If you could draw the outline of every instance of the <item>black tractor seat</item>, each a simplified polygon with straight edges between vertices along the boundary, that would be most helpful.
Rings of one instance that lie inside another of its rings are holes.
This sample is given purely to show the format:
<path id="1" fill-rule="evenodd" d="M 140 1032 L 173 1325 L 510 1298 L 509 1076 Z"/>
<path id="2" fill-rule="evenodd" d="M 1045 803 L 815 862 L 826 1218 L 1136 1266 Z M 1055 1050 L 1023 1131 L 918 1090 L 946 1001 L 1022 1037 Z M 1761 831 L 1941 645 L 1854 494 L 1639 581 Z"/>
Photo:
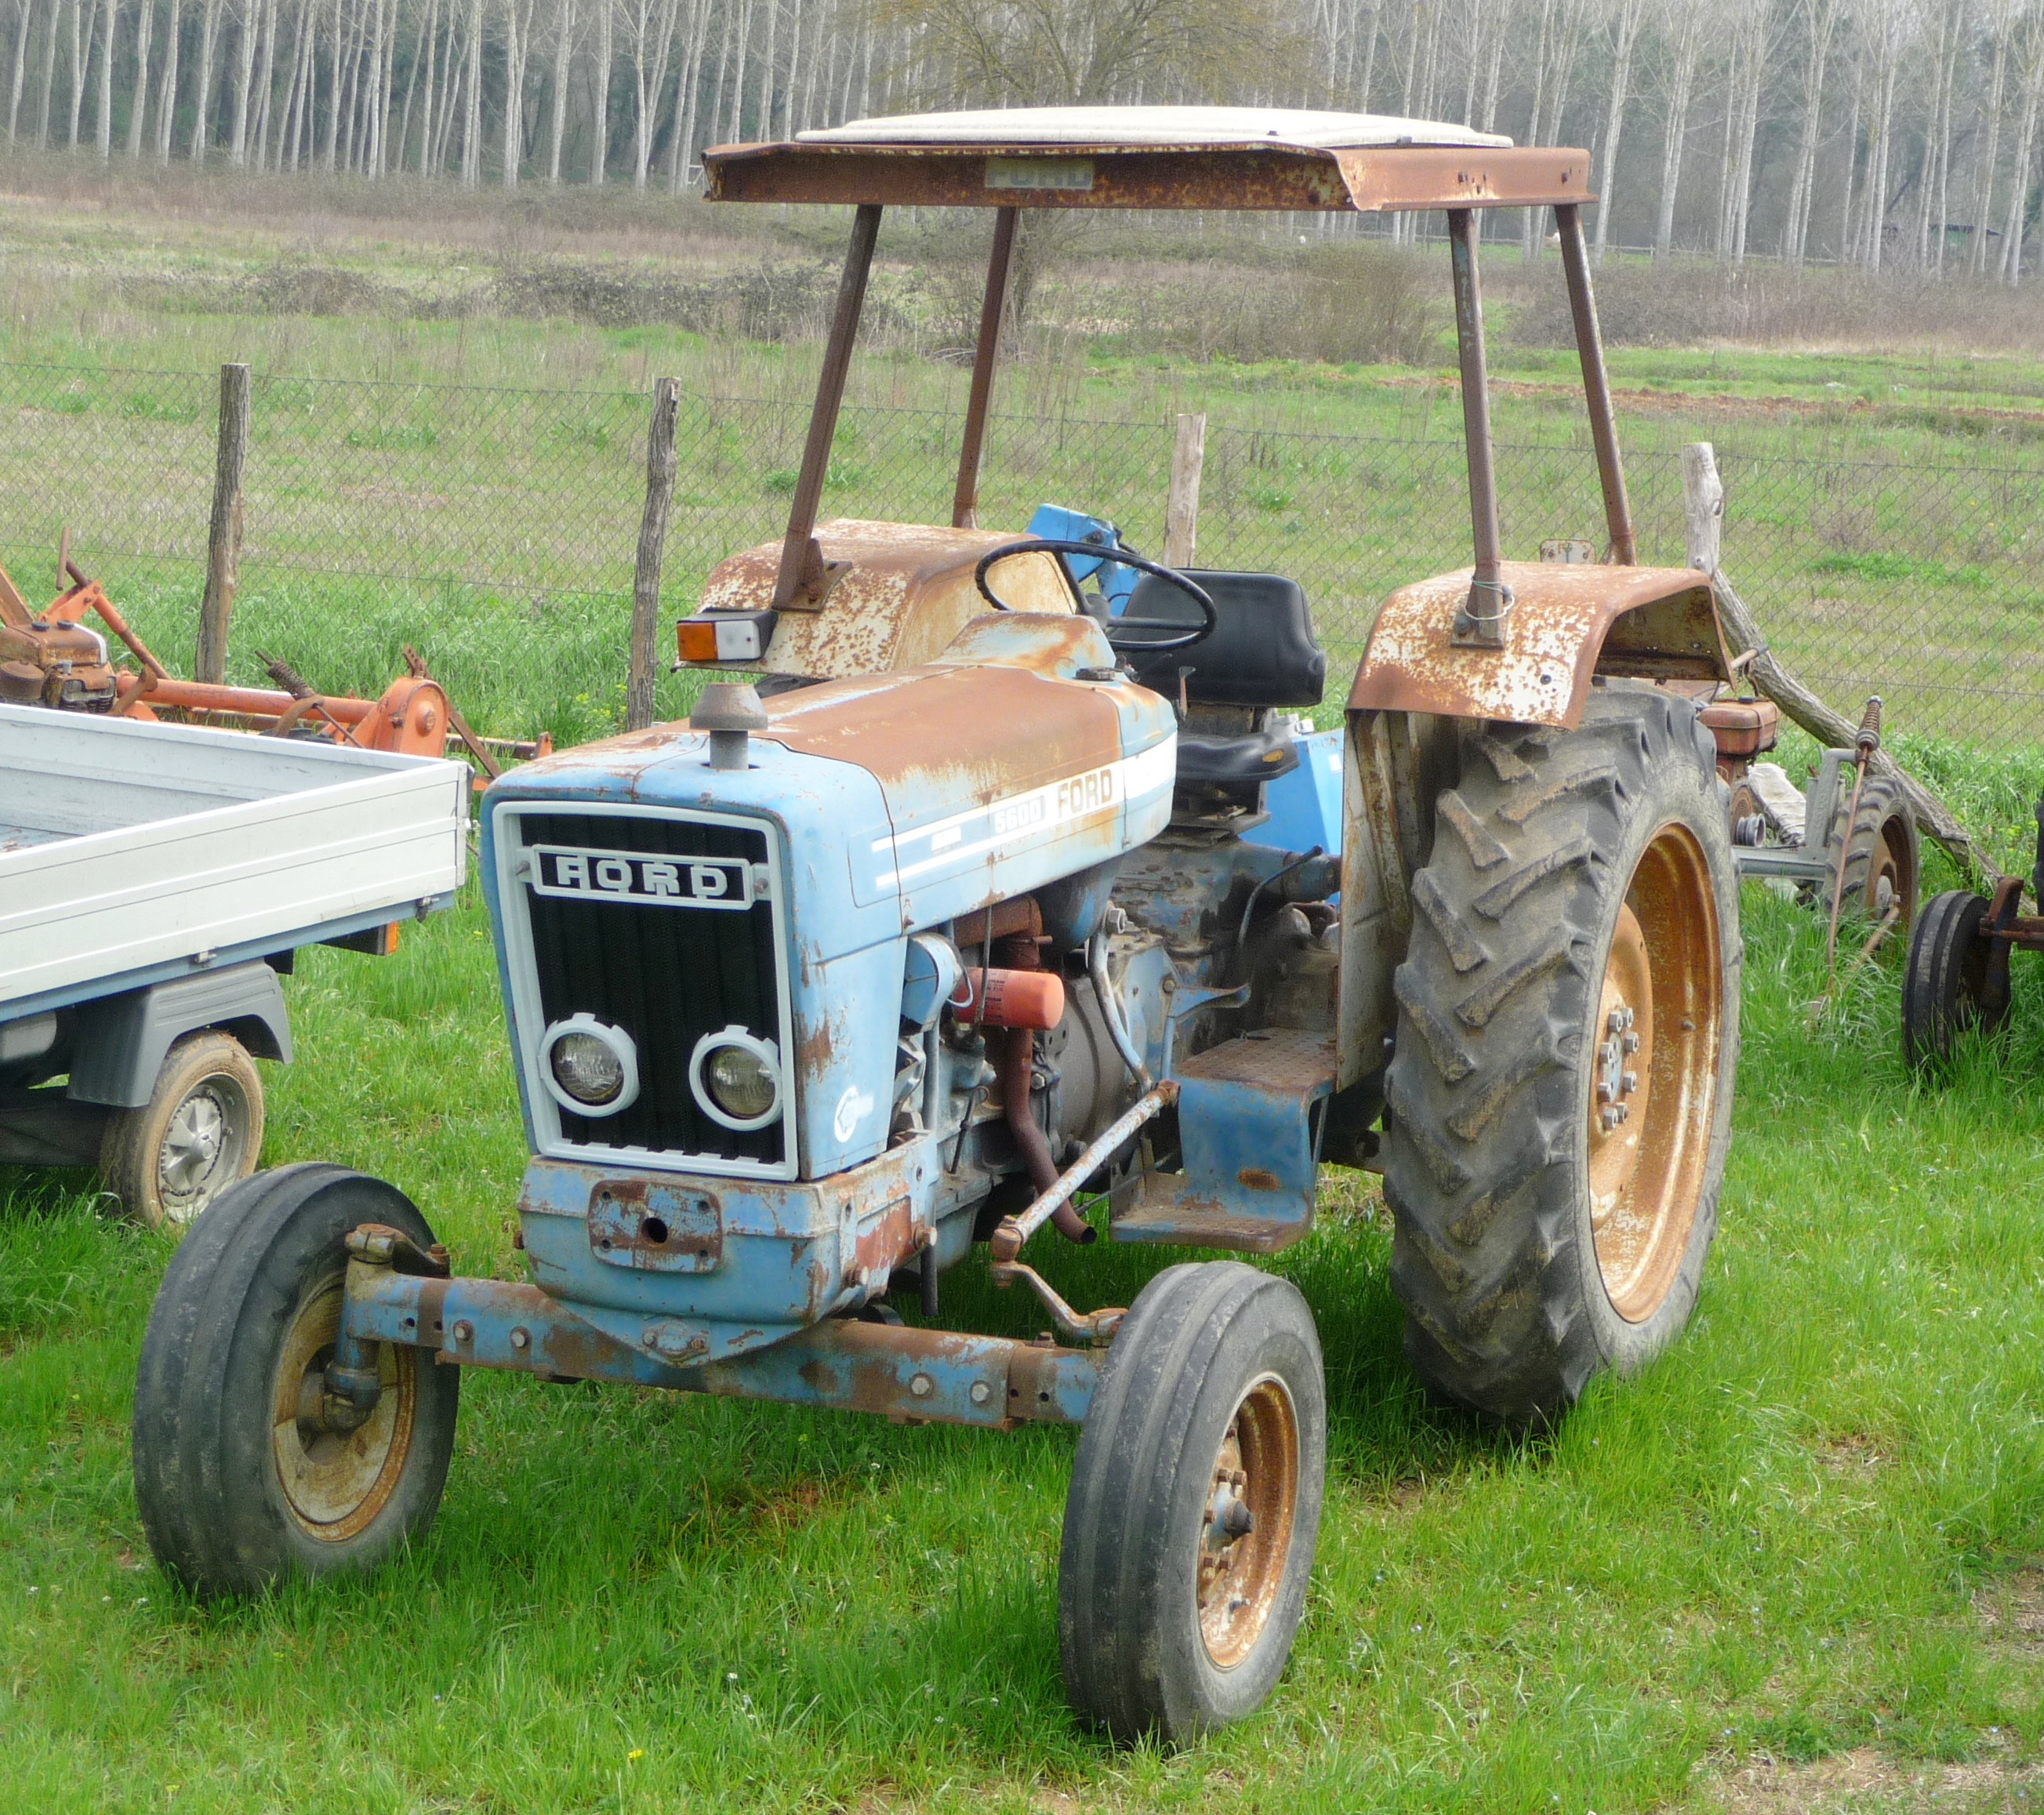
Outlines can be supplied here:
<path id="1" fill-rule="evenodd" d="M 1178 737 L 1177 771 L 1179 784 L 1241 789 L 1275 779 L 1297 768 L 1299 759 L 1288 723 L 1272 723 L 1274 710 L 1316 706 L 1323 697 L 1327 659 L 1315 636 L 1305 594 L 1296 581 L 1274 574 L 1186 570 L 1212 598 L 1219 619 L 1211 636 L 1190 647 L 1153 654 L 1132 652 L 1129 659 L 1141 683 L 1175 702 L 1182 697 L 1189 706 L 1224 709 L 1194 712 Z M 1125 609 L 1128 617 L 1195 624 L 1201 621 L 1197 606 L 1183 591 L 1153 575 L 1139 580 Z"/>
<path id="2" fill-rule="evenodd" d="M 1176 774 L 1178 783 L 1235 785 L 1267 783 L 1291 772 L 1299 767 L 1298 749 L 1288 724 L 1247 733 L 1216 735 L 1181 729 L 1177 743 Z"/>

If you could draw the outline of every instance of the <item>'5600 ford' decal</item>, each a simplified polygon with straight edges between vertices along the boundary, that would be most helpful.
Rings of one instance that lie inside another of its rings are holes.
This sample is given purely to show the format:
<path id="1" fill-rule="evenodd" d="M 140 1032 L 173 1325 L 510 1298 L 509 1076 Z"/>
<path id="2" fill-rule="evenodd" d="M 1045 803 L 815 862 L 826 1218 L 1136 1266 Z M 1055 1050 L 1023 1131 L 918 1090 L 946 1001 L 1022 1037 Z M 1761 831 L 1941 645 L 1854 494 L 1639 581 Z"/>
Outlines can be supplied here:
<path id="1" fill-rule="evenodd" d="M 1176 771 L 1175 736 L 1145 752 L 943 819 L 930 825 L 874 842 L 878 885 L 882 889 L 922 882 L 973 860 L 1031 844 L 1039 836 L 1143 801 L 1170 786 Z"/>
<path id="2" fill-rule="evenodd" d="M 529 848 L 531 886 L 539 894 L 687 908 L 744 910 L 755 900 L 752 864 L 743 859 L 672 857 L 637 852 L 563 848 L 542 844 Z"/>

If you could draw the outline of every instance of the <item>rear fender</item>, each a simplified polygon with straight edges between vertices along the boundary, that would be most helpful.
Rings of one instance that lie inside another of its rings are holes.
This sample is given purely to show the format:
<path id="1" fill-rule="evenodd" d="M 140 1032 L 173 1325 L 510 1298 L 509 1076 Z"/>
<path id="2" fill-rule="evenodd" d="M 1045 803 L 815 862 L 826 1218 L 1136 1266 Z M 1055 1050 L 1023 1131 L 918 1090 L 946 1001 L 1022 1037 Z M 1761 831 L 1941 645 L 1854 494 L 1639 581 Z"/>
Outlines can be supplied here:
<path id="1" fill-rule="evenodd" d="M 1349 702 L 1350 710 L 1425 713 L 1573 729 L 1579 723 L 1593 674 L 1655 679 L 1729 680 L 1731 670 L 1709 579 L 1697 570 L 1541 563 L 1505 563 L 1500 575 L 1514 596 L 1504 623 L 1502 648 L 1458 647 L 1450 642 L 1451 624 L 1472 579 L 1469 569 L 1416 583 L 1390 594 L 1377 617 Z"/>

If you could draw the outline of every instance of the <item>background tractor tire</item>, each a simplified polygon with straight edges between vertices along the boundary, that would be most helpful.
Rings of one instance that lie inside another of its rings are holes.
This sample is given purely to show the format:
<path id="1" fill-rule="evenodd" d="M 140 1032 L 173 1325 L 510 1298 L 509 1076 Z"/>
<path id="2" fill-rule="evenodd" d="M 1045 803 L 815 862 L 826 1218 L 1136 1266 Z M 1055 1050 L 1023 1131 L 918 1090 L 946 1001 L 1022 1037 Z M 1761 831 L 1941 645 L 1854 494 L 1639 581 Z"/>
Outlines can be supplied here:
<path id="1" fill-rule="evenodd" d="M 1303 1609 L 1324 1494 L 1327 1421 L 1323 1363 L 1312 1315 L 1294 1286 L 1237 1262 L 1170 1267 L 1144 1287 L 1113 1340 L 1081 1436 L 1065 1513 L 1059 1575 L 1059 1643 L 1067 1694 L 1079 1715 L 1125 1744 L 1152 1735 L 1177 1744 L 1254 1711 L 1281 1675 Z"/>
<path id="2" fill-rule="evenodd" d="M 322 1427 L 320 1384 L 337 1327 L 347 1232 L 366 1221 L 399 1228 L 425 1248 L 432 1235 L 414 1206 L 393 1186 L 337 1167 L 309 1163 L 259 1174 L 221 1194 L 198 1219 L 174 1256 L 150 1314 L 138 1373 L 133 1431 L 133 1475 L 144 1529 L 158 1563 L 203 1599 L 258 1593 L 294 1574 L 315 1575 L 371 1569 L 431 1522 L 441 1496 L 454 1441 L 461 1370 L 435 1365 L 432 1352 L 384 1344 L 378 1350 L 383 1392 L 369 1421 L 346 1433 Z"/>
<path id="3" fill-rule="evenodd" d="M 1407 1310 L 1407 1352 L 1439 1394 L 1516 1426 L 1552 1417 L 1573 1402 L 1596 1370 L 1637 1367 L 1678 1334 L 1691 1313 L 1716 1225 L 1738 1054 L 1741 958 L 1737 885 L 1713 744 L 1688 702 L 1642 684 L 1615 680 L 1593 687 L 1576 732 L 1491 724 L 1463 727 L 1458 782 L 1439 796 L 1431 855 L 1414 878 L 1412 933 L 1394 982 L 1400 1015 L 1388 1082 L 1384 1185 L 1394 1221 L 1392 1281 Z"/>
<path id="4" fill-rule="evenodd" d="M 1957 1037 L 1969 1029 L 1992 1036 L 2003 1025 L 2008 1006 L 2006 970 L 1994 966 L 1991 942 L 1980 935 L 1991 904 L 1969 890 L 1940 893 L 1927 904 L 1911 932 L 1904 975 L 1901 1023 L 1904 1054 L 1907 1064 L 1918 1071 L 1934 1070 L 1950 1061 Z"/>
<path id="5" fill-rule="evenodd" d="M 1906 935 L 1916 918 L 1920 871 L 1920 840 L 1913 809 L 1902 783 L 1891 777 L 1868 775 L 1850 827 L 1844 823 L 1851 806 L 1850 771 L 1841 770 L 1835 823 L 1823 851 L 1827 862 L 1835 867 L 1839 840 L 1843 840 L 1846 852 L 1840 906 L 1841 917 L 1858 916 L 1877 922 L 1894 906 L 1898 909 L 1894 930 Z M 1827 880 L 1820 891 L 1819 906 L 1828 915 L 1834 884 Z"/>
<path id="6" fill-rule="evenodd" d="M 128 1213 L 152 1229 L 180 1229 L 191 1222 L 214 1198 L 253 1173 L 259 1159 L 265 1119 L 262 1082 L 246 1050 L 229 1033 L 206 1029 L 180 1037 L 167 1055 L 145 1106 L 113 1110 L 102 1137 L 98 1171 L 106 1186 L 119 1198 Z"/>

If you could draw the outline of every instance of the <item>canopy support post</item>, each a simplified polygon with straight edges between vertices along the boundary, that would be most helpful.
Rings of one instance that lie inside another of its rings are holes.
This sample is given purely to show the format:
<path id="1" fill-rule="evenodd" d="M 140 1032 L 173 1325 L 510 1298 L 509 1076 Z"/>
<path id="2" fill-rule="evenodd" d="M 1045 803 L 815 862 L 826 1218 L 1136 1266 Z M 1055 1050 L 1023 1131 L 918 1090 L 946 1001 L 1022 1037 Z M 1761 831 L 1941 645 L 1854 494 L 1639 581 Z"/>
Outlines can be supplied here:
<path id="1" fill-rule="evenodd" d="M 1453 623 L 1450 641 L 1456 646 L 1501 648 L 1504 623 L 1512 602 L 1510 590 L 1501 581 L 1497 498 L 1493 448 L 1474 211 L 1467 208 L 1447 210 L 1456 316 L 1473 548 L 1473 571 L 1470 590 Z"/>
<path id="2" fill-rule="evenodd" d="M 824 562 L 813 533 L 882 212 L 880 205 L 867 203 L 858 206 L 820 377 L 819 384 L 777 575 L 773 604 L 775 609 L 819 609 L 843 567 Z"/>
<path id="3" fill-rule="evenodd" d="M 959 529 L 977 529 L 978 493 L 985 432 L 989 406 L 1018 217 L 1017 208 L 1010 206 L 997 210 L 953 505 L 952 525 Z"/>
<path id="4" fill-rule="evenodd" d="M 1619 565 L 1637 565 L 1636 545 L 1615 425 L 1615 421 L 1578 203 L 1557 204 L 1554 210 L 1607 522 L 1611 560 Z"/>

